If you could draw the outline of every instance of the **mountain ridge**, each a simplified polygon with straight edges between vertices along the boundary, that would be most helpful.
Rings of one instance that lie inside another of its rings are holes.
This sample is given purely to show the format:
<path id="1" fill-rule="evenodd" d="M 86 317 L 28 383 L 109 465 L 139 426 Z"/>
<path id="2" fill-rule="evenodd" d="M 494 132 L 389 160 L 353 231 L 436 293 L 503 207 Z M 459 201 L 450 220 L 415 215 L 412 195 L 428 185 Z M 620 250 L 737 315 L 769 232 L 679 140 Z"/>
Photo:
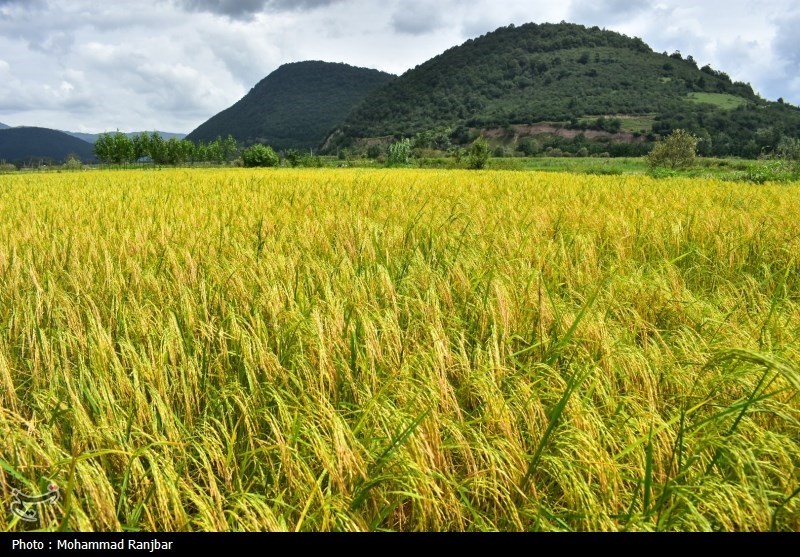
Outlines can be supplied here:
<path id="1" fill-rule="evenodd" d="M 284 64 L 257 83 L 246 95 L 230 107 L 213 116 L 187 135 L 187 139 L 194 141 L 213 141 L 217 136 L 225 137 L 229 134 L 245 145 L 262 142 L 267 143 L 278 149 L 316 149 L 331 130 L 341 123 L 354 107 L 375 89 L 394 79 L 393 75 L 377 70 L 352 66 L 347 64 L 318 61 L 305 61 Z"/>
<path id="2" fill-rule="evenodd" d="M 5 129 L 0 129 L 0 160 L 13 163 L 26 164 L 34 162 L 61 163 L 70 155 L 75 155 L 84 162 L 94 161 L 95 157 L 92 145 L 87 142 L 60 131 L 47 128 L 33 127 L 10 127 Z"/>
<path id="3" fill-rule="evenodd" d="M 504 141 L 517 147 L 521 136 L 515 128 L 548 123 L 560 129 L 585 130 L 594 129 L 605 135 L 588 143 L 589 150 L 608 150 L 594 144 L 620 131 L 646 136 L 647 144 L 679 127 L 687 129 L 700 137 L 702 154 L 752 156 L 774 148 L 782 135 L 800 135 L 800 110 L 790 105 L 767 101 L 756 95 L 749 84 L 732 81 L 728 75 L 709 66 L 699 67 L 691 56 L 655 52 L 642 40 L 611 31 L 569 23 L 551 24 L 530 23 L 519 26 L 509 25 L 450 48 L 373 92 L 326 138 L 325 150 L 362 149 L 371 137 L 410 137 L 432 131 L 447 132 L 455 144 L 467 144 L 483 129 L 508 128 Z M 579 150 L 577 144 L 543 133 L 542 146 Z M 642 154 L 648 148 L 638 140 L 627 147 L 616 144 L 614 154 Z"/>

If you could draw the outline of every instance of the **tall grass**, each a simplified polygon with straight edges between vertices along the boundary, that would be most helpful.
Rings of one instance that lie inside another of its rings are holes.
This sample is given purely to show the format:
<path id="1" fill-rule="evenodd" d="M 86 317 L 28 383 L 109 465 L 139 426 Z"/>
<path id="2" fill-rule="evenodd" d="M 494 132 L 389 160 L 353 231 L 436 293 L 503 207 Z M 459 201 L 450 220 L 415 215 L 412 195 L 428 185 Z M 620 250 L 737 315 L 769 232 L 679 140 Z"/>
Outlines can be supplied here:
<path id="1" fill-rule="evenodd" d="M 5 176 L 0 181 L 0 499 L 10 502 L 12 488 L 36 493 L 52 480 L 62 489 L 59 504 L 40 506 L 38 529 L 89 530 L 800 530 L 800 190 L 795 186 L 757 186 L 713 181 L 534 173 L 355 170 L 171 170 Z M 19 531 L 31 527 L 2 511 L 0 528 Z"/>

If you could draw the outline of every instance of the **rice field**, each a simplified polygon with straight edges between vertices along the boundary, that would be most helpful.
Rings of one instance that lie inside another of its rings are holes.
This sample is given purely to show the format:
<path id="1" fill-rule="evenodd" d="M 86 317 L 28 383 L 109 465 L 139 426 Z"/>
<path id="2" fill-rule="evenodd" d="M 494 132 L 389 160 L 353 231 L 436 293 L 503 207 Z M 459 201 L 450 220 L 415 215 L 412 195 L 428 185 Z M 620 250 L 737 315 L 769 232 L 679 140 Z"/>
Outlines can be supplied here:
<path id="1" fill-rule="evenodd" d="M 151 531 L 483 530 L 570 531 L 800 530 L 800 186 L 756 185 L 707 180 L 528 172 L 340 169 L 178 170 L 0 175 L 0 530 Z M 42 494 L 50 481 L 60 486 L 58 503 L 37 506 L 38 520 L 29 524 L 8 511 L 13 489 Z"/>

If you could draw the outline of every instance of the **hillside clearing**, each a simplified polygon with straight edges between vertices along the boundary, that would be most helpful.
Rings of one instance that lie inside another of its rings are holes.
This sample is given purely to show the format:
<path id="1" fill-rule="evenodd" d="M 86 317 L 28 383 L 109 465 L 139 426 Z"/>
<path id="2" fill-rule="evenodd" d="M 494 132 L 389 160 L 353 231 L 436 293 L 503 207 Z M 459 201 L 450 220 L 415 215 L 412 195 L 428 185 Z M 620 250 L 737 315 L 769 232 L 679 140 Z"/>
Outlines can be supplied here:
<path id="1" fill-rule="evenodd" d="M 694 92 L 687 95 L 689 100 L 696 103 L 713 105 L 723 110 L 732 110 L 748 103 L 747 99 L 726 93 L 712 93 Z"/>

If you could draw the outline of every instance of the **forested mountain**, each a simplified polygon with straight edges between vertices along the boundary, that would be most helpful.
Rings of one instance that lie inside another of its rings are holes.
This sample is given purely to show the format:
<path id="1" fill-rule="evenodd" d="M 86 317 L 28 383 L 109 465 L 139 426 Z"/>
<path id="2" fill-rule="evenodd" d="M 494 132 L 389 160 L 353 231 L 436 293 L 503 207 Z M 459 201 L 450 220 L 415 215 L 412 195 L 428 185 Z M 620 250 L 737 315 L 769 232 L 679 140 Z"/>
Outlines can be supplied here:
<path id="1" fill-rule="evenodd" d="M 354 107 L 373 91 L 393 79 L 393 75 L 375 70 L 355 67 L 344 64 L 315 61 L 284 64 L 261 81 L 244 97 L 232 106 L 216 115 L 190 133 L 186 138 L 193 141 L 210 141 L 229 134 L 245 145 L 260 142 L 267 143 L 278 149 L 316 149 L 331 130 L 341 123 Z"/>
<path id="2" fill-rule="evenodd" d="M 62 132 L 50 129 L 34 127 L 15 127 L 0 130 L 0 160 L 23 164 L 36 164 L 44 162 L 62 163 L 71 154 L 78 156 L 84 163 L 95 159 L 91 144 Z"/>
<path id="3" fill-rule="evenodd" d="M 775 146 L 783 135 L 800 136 L 800 111 L 796 106 L 761 99 L 748 84 L 734 82 L 724 73 L 707 66 L 700 68 L 691 56 L 653 52 L 642 40 L 609 31 L 572 24 L 531 24 L 504 27 L 450 49 L 408 72 L 371 94 L 326 141 L 327 149 L 359 145 L 364 138 L 407 137 L 433 130 L 446 131 L 455 142 L 466 142 L 479 130 L 494 129 L 518 139 L 521 134 L 560 135 L 560 140 L 593 137 L 604 141 L 628 143 L 634 152 L 646 150 L 648 142 L 681 126 L 700 136 L 703 154 L 754 156 Z M 595 130 L 593 134 L 578 134 L 583 130 Z"/>
<path id="4" fill-rule="evenodd" d="M 208 142 L 231 135 L 243 146 L 264 142 L 280 150 L 295 149 L 337 152 L 346 147 L 363 153 L 405 137 L 415 138 L 414 145 L 441 151 L 453 145 L 466 145 L 481 133 L 490 139 L 492 147 L 505 151 L 509 148 L 529 154 L 555 149 L 578 154 L 640 155 L 648 152 L 655 140 L 680 127 L 698 136 L 701 155 L 756 157 L 774 150 L 782 137 L 800 137 L 800 109 L 779 99 L 774 102 L 763 99 L 746 83 L 733 82 L 728 75 L 678 52 L 657 53 L 641 40 L 603 29 L 572 24 L 531 24 L 503 27 L 452 48 L 397 77 L 383 72 L 336 63 L 312 61 L 284 64 L 257 84 L 247 95 L 194 130 L 186 138 L 195 142 Z M 0 159 L 19 161 L 37 157 L 61 161 L 70 151 L 90 160 L 93 156 L 90 143 L 67 143 L 64 137 L 92 142 L 96 134 L 66 134 L 41 128 L 10 128 L 0 123 L 3 136 Z M 166 139 L 183 135 L 160 133 Z"/>

